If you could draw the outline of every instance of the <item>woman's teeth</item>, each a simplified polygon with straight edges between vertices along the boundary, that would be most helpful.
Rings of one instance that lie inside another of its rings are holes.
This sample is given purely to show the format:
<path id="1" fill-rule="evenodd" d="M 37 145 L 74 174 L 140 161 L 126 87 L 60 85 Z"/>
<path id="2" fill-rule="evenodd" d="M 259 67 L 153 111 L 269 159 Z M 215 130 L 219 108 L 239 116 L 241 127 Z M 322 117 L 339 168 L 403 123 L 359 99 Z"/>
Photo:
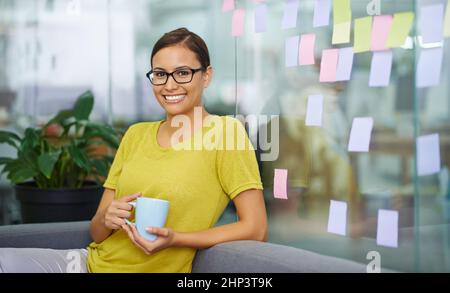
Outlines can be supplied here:
<path id="1" fill-rule="evenodd" d="M 164 97 L 166 101 L 174 102 L 178 102 L 184 99 L 185 97 L 185 95 L 177 95 L 171 96 L 165 95 Z"/>

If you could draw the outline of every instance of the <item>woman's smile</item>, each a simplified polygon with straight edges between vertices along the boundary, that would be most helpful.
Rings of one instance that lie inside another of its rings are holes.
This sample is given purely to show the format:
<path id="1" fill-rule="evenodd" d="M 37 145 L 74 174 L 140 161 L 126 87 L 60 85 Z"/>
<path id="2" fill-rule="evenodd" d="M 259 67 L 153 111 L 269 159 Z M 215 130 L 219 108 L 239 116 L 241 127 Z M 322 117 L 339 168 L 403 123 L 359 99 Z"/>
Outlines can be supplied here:
<path id="1" fill-rule="evenodd" d="M 170 104 L 174 104 L 182 102 L 186 97 L 188 95 L 184 94 L 179 94 L 175 95 L 171 94 L 172 95 L 163 95 L 164 99 L 165 99 L 166 103 Z"/>

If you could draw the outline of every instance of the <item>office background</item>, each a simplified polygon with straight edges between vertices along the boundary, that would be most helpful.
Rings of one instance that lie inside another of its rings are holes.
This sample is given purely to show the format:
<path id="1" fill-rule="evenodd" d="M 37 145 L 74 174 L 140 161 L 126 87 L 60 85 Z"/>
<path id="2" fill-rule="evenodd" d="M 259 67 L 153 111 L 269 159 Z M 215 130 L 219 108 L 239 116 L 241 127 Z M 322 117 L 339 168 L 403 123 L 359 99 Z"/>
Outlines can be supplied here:
<path id="1" fill-rule="evenodd" d="M 450 271 L 449 201 L 450 95 L 450 40 L 430 45 L 444 48 L 441 82 L 435 86 L 422 89 L 416 88 L 415 77 L 416 60 L 423 45 L 419 38 L 411 38 L 405 47 L 393 50 L 392 74 L 387 87 L 368 87 L 372 52 L 355 54 L 351 80 L 333 83 L 319 83 L 320 56 L 323 49 L 352 46 L 348 44 L 335 46 L 331 44 L 333 25 L 313 28 L 314 0 L 300 0 L 296 28 L 281 30 L 285 1 L 267 0 L 268 21 L 267 32 L 255 33 L 253 19 L 256 1 L 236 0 L 236 6 L 246 10 L 244 34 L 238 38 L 231 35 L 232 12 L 222 12 L 222 0 L 133 0 L 79 0 L 79 9 L 68 10 L 71 0 L 0 0 L 0 128 L 20 132 L 29 126 L 42 124 L 58 111 L 71 106 L 79 94 L 89 89 L 95 94 L 94 120 L 105 122 L 122 129 L 139 121 L 159 120 L 164 117 L 164 112 L 157 103 L 145 74 L 150 68 L 149 60 L 152 46 L 163 33 L 179 27 L 186 27 L 203 37 L 210 50 L 214 76 L 212 84 L 205 93 L 204 100 L 207 110 L 217 114 L 233 114 L 280 115 L 280 155 L 275 162 L 260 162 L 270 227 L 269 241 L 365 263 L 368 251 L 379 251 L 383 267 L 405 271 Z M 415 137 L 438 132 L 440 138 L 441 172 L 428 176 L 418 176 L 415 170 Z M 306 33 L 316 33 L 315 65 L 286 68 L 284 54 L 286 38 Z M 377 219 L 378 208 L 399 211 L 399 244 L 397 249 L 376 245 Z M 373 117 L 374 125 L 369 153 L 350 153 L 346 150 L 353 117 Z M 330 200 L 346 201 L 348 205 L 347 236 L 327 233 Z M 10 184 L 1 178 L 2 224 L 20 223 L 20 217 Z M 381 0 L 381 15 L 410 11 L 418 15 L 420 6 L 438 3 L 448 5 L 447 1 Z M 308 96 L 321 93 L 324 97 L 323 126 L 319 127 L 305 127 L 306 104 Z M 273 172 L 275 168 L 288 169 L 288 200 L 275 199 L 273 195 Z M 366 6 L 371 1 L 351 0 L 352 19 L 367 16 Z M 219 223 L 236 220 L 234 210 L 230 205 Z M 11 154 L 13 149 L 0 144 L 0 154 Z"/>

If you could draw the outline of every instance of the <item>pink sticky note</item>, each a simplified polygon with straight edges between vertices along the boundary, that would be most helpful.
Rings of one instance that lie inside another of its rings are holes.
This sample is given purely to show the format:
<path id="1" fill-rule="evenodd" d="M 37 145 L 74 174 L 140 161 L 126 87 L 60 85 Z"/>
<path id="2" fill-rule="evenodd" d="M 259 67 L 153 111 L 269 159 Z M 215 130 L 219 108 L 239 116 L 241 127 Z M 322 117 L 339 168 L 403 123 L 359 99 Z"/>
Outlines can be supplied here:
<path id="1" fill-rule="evenodd" d="M 244 31 L 244 30 L 245 10 L 241 9 L 236 9 L 233 14 L 232 19 L 232 36 L 238 37 L 239 36 L 243 35 Z"/>
<path id="2" fill-rule="evenodd" d="M 392 15 L 382 15 L 380 16 L 374 16 L 372 30 L 371 51 L 387 50 L 386 44 L 389 34 L 393 20 Z"/>
<path id="3" fill-rule="evenodd" d="M 339 49 L 325 49 L 322 53 L 321 67 L 320 72 L 320 79 L 319 77 L 320 82 L 335 82 L 336 80 L 336 75 L 338 59 Z"/>
<path id="4" fill-rule="evenodd" d="M 315 42 L 316 36 L 315 34 L 305 34 L 301 36 L 299 48 L 299 65 L 311 65 L 315 64 L 314 51 Z"/>
<path id="5" fill-rule="evenodd" d="M 225 12 L 233 10 L 235 5 L 234 4 L 234 0 L 224 0 L 223 2 L 222 11 Z"/>
<path id="6" fill-rule="evenodd" d="M 275 169 L 274 172 L 274 197 L 277 198 L 284 199 L 288 199 L 287 196 L 287 182 L 288 170 L 286 169 Z"/>

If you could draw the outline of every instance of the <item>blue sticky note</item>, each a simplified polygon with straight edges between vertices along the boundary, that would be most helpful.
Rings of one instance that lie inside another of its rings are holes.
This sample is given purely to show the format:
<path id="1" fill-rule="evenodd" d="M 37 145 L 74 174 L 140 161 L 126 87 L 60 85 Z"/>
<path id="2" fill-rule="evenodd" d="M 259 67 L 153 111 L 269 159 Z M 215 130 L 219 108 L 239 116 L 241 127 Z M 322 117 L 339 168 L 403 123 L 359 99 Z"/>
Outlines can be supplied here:
<path id="1" fill-rule="evenodd" d="M 442 41 L 443 37 L 444 19 L 444 8 L 443 4 L 437 4 L 433 5 L 423 6 L 420 8 L 420 12 L 418 21 L 419 31 L 422 38 L 422 43 L 434 43 Z"/>
<path id="2" fill-rule="evenodd" d="M 392 61 L 393 55 L 391 50 L 387 50 L 385 51 L 381 51 L 373 52 L 373 55 L 371 65 L 369 85 L 371 87 L 384 87 L 389 85 L 390 78 L 392 65 Z"/>
<path id="3" fill-rule="evenodd" d="M 314 14 L 313 25 L 315 27 L 319 27 L 328 26 L 330 21 L 331 4 L 331 0 L 315 0 Z"/>
<path id="4" fill-rule="evenodd" d="M 298 62 L 299 36 L 293 36 L 295 37 L 290 37 L 286 40 L 285 49 L 285 61 L 286 67 L 293 67 L 297 66 Z"/>
<path id="5" fill-rule="evenodd" d="M 352 70 L 354 54 L 352 46 L 347 48 L 343 48 L 339 49 L 338 62 L 337 70 L 336 75 L 336 80 L 339 81 L 345 81 L 350 80 Z"/>
<path id="6" fill-rule="evenodd" d="M 296 28 L 297 24 L 297 20 L 298 8 L 299 4 L 298 0 L 287 0 L 285 4 L 285 7 L 282 22 L 282 29 Z"/>
<path id="7" fill-rule="evenodd" d="M 417 171 L 419 176 L 425 176 L 434 174 L 439 173 L 441 168 L 440 151 L 439 138 L 439 134 L 434 134 L 426 135 L 418 137 L 416 142 L 417 158 Z"/>
<path id="8" fill-rule="evenodd" d="M 257 5 L 255 9 L 255 32 L 258 33 L 267 31 L 267 5 L 263 3 L 258 5 Z"/>
<path id="9" fill-rule="evenodd" d="M 422 48 L 420 52 L 418 63 L 416 71 L 416 87 L 421 88 L 437 85 L 440 83 L 443 58 L 443 50 L 442 46 L 437 48 L 433 48 L 427 49 Z"/>

